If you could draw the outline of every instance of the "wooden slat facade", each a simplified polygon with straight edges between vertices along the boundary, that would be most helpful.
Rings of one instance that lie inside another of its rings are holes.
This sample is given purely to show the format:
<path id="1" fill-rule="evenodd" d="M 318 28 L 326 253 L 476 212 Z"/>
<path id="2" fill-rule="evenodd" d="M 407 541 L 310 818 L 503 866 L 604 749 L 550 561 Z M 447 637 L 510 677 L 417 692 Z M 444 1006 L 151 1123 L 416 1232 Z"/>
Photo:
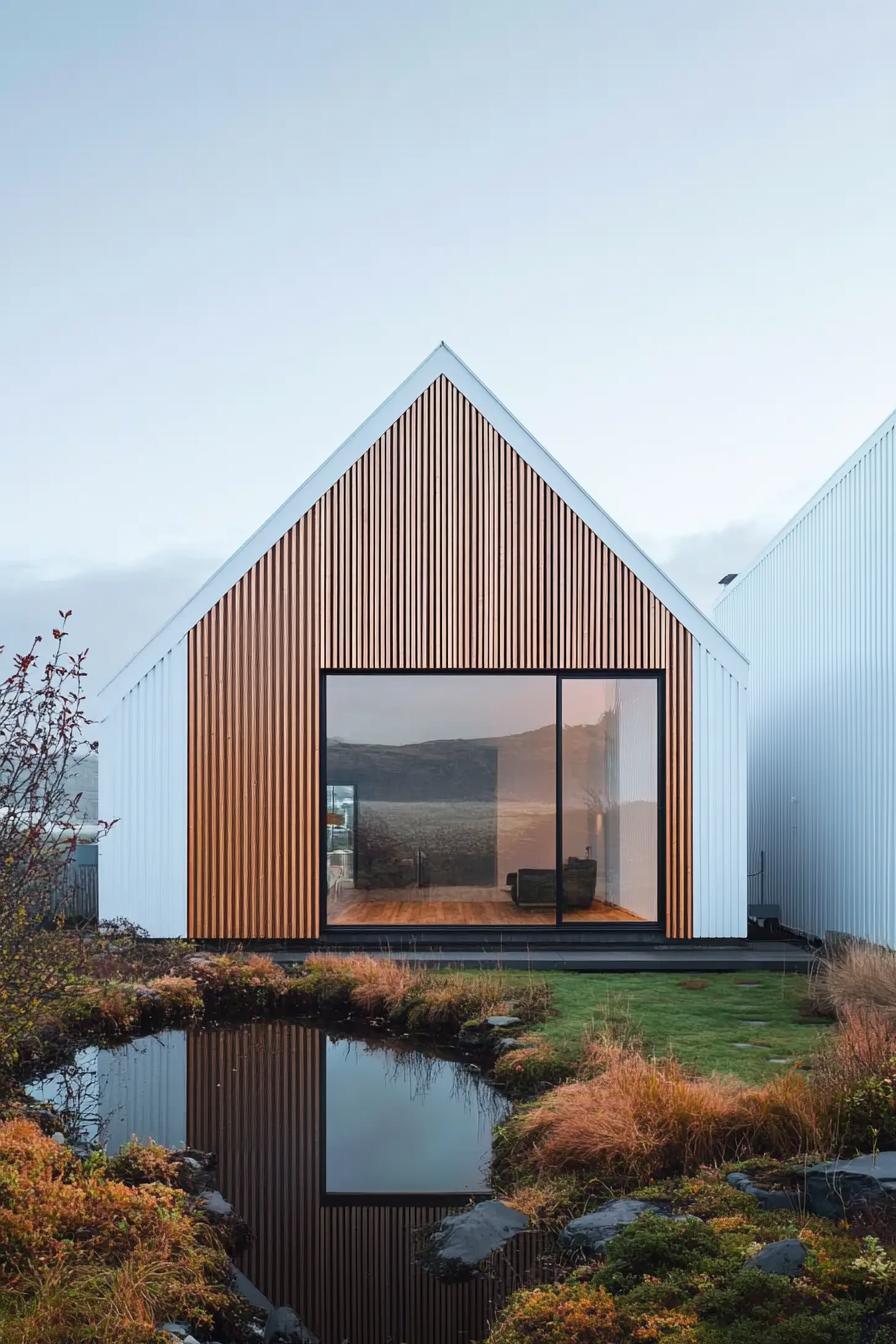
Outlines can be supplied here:
<path id="1" fill-rule="evenodd" d="M 190 631 L 188 647 L 188 930 L 191 937 L 215 939 L 309 939 L 319 934 L 319 686 L 321 669 L 661 669 L 665 671 L 666 934 L 674 939 L 692 935 L 692 654 L 690 633 L 506 442 L 446 377 L 440 377 Z"/>

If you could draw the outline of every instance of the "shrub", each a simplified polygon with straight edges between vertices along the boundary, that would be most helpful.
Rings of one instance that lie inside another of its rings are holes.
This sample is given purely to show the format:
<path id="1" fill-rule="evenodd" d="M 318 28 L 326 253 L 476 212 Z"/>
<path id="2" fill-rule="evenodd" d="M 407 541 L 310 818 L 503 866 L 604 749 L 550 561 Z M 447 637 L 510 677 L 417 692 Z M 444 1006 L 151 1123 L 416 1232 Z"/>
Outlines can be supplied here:
<path id="1" fill-rule="evenodd" d="M 158 1184 L 175 1187 L 181 1186 L 183 1181 L 183 1167 L 168 1149 L 152 1141 L 141 1143 L 133 1138 L 106 1162 L 106 1172 L 108 1176 L 130 1186 L 138 1186 L 148 1184 Z"/>
<path id="2" fill-rule="evenodd" d="M 203 1006 L 202 997 L 195 981 L 189 977 L 168 975 L 149 980 L 147 987 L 156 997 L 159 1008 L 168 1022 L 188 1020 L 201 1014 Z"/>
<path id="3" fill-rule="evenodd" d="M 601 1273 L 601 1282 L 615 1292 L 634 1286 L 645 1274 L 654 1277 L 667 1275 L 677 1270 L 688 1270 L 694 1274 L 705 1274 L 719 1269 L 723 1257 L 717 1235 L 703 1222 L 695 1217 L 683 1223 L 651 1214 L 645 1214 L 608 1244 L 605 1269 Z"/>
<path id="4" fill-rule="evenodd" d="M 510 1300 L 489 1337 L 490 1344 L 619 1344 L 620 1330 L 615 1304 L 605 1289 L 586 1283 L 571 1283 L 543 1287 L 517 1293 Z"/>
<path id="5" fill-rule="evenodd" d="M 249 1015 L 265 1014 L 284 1006 L 290 979 L 286 972 L 269 958 L 260 954 L 222 954 L 214 957 L 193 957 L 190 961 L 191 972 L 200 986 L 206 1006 L 213 1012 L 228 1014 L 237 1012 Z"/>
<path id="6" fill-rule="evenodd" d="M 30 1121 L 16 1120 L 0 1124 L 0 1262 L 4 1267 L 4 1293 L 0 1310 L 0 1344 L 121 1344 L 147 1344 L 157 1338 L 156 1322 L 186 1317 L 201 1330 L 211 1328 L 218 1319 L 237 1319 L 244 1311 L 226 1287 L 227 1255 L 211 1227 L 190 1215 L 183 1193 L 155 1183 L 133 1189 L 110 1177 L 100 1163 L 80 1163 L 69 1151 L 45 1136 Z"/>

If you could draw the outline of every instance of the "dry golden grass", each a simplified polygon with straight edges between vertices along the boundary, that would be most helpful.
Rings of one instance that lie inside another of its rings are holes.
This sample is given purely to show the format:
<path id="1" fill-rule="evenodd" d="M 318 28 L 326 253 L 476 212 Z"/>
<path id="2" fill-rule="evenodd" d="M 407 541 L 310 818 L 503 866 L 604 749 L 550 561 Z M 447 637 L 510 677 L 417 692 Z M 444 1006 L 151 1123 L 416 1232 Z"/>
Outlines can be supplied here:
<path id="1" fill-rule="evenodd" d="M 761 1087 L 745 1087 L 734 1078 L 689 1076 L 675 1061 L 644 1058 L 638 1051 L 602 1039 L 587 1046 L 586 1068 L 593 1075 L 556 1088 L 521 1114 L 512 1127 L 527 1149 L 530 1163 L 539 1175 L 586 1170 L 613 1184 L 632 1186 L 664 1176 L 696 1171 L 701 1166 L 755 1153 L 797 1153 L 815 1148 L 825 1119 L 819 1117 L 815 1097 L 803 1077 L 790 1072 Z"/>
<path id="2" fill-rule="evenodd" d="M 838 1028 L 826 1038 L 814 1057 L 812 1081 L 813 1090 L 828 1097 L 832 1106 L 837 1099 L 868 1078 L 891 1073 L 896 1055 L 896 1021 L 875 1008 L 844 1006 L 841 1010 Z"/>
<path id="3" fill-rule="evenodd" d="M 819 1010 L 840 1016 L 852 1009 L 872 1009 L 880 1016 L 896 1022 L 896 951 L 873 944 L 856 942 L 848 944 L 817 961 L 810 980 L 811 997 Z"/>
<path id="4" fill-rule="evenodd" d="M 403 1001 L 417 988 L 421 979 L 420 973 L 406 963 L 360 955 L 329 958 L 329 965 L 335 963 L 337 972 L 349 976 L 352 982 L 350 993 L 352 1005 L 367 1017 L 387 1017 L 392 1015 Z M 319 964 L 324 959 L 313 958 Z"/>
<path id="5" fill-rule="evenodd" d="M 330 953 L 309 955 L 302 970 L 292 978 L 294 996 L 305 995 L 320 1006 L 350 1006 L 368 1018 L 385 1017 L 401 1022 L 413 1031 L 445 1033 L 455 1031 L 465 1022 L 498 1013 L 513 1014 L 528 1022 L 542 1019 L 550 1008 L 551 992 L 546 982 L 533 977 L 526 980 L 512 979 L 499 972 L 465 973 L 424 971 L 399 961 L 362 955 L 339 955 Z"/>

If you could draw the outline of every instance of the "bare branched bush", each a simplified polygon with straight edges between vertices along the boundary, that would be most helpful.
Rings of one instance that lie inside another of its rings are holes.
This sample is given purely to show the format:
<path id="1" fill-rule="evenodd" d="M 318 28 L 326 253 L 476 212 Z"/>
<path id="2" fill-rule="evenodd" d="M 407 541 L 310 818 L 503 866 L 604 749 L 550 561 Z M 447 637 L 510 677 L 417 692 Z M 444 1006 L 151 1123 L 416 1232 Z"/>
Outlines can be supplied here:
<path id="1" fill-rule="evenodd" d="M 28 652 L 14 655 L 12 672 L 0 683 L 0 1075 L 15 1064 L 20 1047 L 70 986 L 79 953 L 77 940 L 56 937 L 52 924 L 60 922 L 62 912 L 54 909 L 54 898 L 81 831 L 80 796 L 72 796 L 69 785 L 72 763 L 98 747 L 88 736 L 89 721 L 85 707 L 86 651 L 70 655 L 65 649 L 67 612 L 60 612 L 60 625 L 52 630 L 48 656 L 41 658 L 42 636 L 36 636 Z"/>

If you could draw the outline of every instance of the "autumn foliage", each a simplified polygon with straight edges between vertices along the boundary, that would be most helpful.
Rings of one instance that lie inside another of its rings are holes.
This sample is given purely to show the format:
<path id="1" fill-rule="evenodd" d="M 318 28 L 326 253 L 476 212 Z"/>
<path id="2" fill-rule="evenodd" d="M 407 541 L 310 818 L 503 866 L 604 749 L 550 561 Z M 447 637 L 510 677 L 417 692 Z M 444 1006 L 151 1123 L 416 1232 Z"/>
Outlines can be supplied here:
<path id="1" fill-rule="evenodd" d="M 201 1330 L 238 1309 L 226 1285 L 228 1256 L 211 1226 L 189 1213 L 188 1195 L 166 1184 L 147 1183 L 132 1187 L 114 1176 L 101 1156 L 84 1162 L 25 1119 L 0 1123 L 0 1263 L 3 1267 L 3 1294 L 0 1303 L 0 1344 L 147 1344 L 158 1339 L 157 1322 L 187 1317 Z"/>

